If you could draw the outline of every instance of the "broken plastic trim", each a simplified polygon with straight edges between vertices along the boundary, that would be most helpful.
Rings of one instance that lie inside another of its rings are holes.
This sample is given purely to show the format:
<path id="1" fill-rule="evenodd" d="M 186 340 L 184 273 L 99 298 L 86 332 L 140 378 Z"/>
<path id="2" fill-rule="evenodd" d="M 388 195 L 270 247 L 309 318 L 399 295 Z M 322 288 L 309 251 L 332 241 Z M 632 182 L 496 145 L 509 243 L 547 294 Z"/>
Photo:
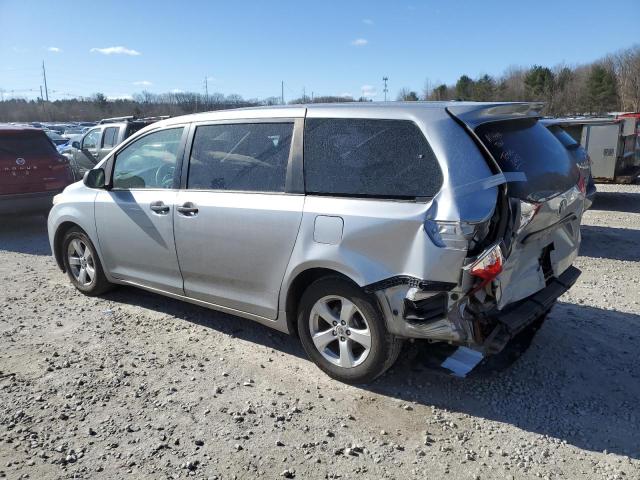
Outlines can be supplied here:
<path id="1" fill-rule="evenodd" d="M 423 280 L 413 277 L 405 275 L 401 275 L 392 277 L 376 282 L 370 284 L 363 287 L 366 293 L 371 293 L 400 285 L 408 285 L 412 287 L 417 288 L 423 291 L 449 291 L 458 286 L 454 283 Z"/>
<path id="2" fill-rule="evenodd" d="M 480 363 L 484 356 L 481 352 L 465 347 L 461 346 L 441 364 L 442 367 L 451 371 L 454 376 L 464 377 Z"/>

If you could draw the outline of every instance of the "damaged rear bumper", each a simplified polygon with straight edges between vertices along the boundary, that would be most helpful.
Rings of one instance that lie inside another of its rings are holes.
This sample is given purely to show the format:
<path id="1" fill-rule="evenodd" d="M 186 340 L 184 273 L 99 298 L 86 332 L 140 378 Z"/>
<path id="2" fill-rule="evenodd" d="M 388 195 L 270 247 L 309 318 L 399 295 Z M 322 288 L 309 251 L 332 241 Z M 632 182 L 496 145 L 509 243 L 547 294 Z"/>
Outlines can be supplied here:
<path id="1" fill-rule="evenodd" d="M 474 319 L 466 308 L 466 299 L 462 291 L 468 291 L 469 285 L 461 285 L 454 288 L 443 290 L 435 288 L 431 291 L 425 290 L 408 285 L 396 285 L 375 291 L 384 314 L 388 331 L 397 336 L 405 338 L 417 338 L 468 346 L 485 354 L 496 354 L 516 335 L 550 309 L 556 300 L 574 284 L 581 272 L 571 265 L 560 276 L 550 279 L 547 286 L 529 297 L 509 305 L 501 310 L 486 314 L 494 326 L 486 337 L 479 336 Z M 424 307 L 416 314 L 416 305 Z"/>
<path id="2" fill-rule="evenodd" d="M 494 316 L 498 323 L 483 345 L 484 354 L 494 354 L 500 352 L 512 338 L 548 311 L 559 297 L 571 288 L 581 273 L 576 267 L 571 266 L 558 277 L 551 279 L 546 287 L 533 295 L 511 305 Z"/>

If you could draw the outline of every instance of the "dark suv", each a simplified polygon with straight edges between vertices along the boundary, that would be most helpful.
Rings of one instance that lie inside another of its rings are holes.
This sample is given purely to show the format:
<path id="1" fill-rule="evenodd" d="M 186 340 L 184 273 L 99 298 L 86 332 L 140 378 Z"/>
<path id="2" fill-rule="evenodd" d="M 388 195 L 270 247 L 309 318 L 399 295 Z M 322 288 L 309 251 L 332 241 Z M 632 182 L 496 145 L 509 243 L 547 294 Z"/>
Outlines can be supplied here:
<path id="1" fill-rule="evenodd" d="M 67 158 L 59 154 L 52 143 L 42 130 L 29 127 L 0 126 L 0 214 L 23 212 L 47 212 L 52 204 L 52 197 L 73 181 L 72 175 Z"/>
<path id="2" fill-rule="evenodd" d="M 86 171 L 91 169 L 111 151 L 114 147 L 139 130 L 156 121 L 168 117 L 146 118 L 137 118 L 131 116 L 102 119 L 99 124 L 87 131 L 79 141 L 73 141 L 70 148 L 62 152 L 69 159 L 75 180 L 80 180 Z"/>

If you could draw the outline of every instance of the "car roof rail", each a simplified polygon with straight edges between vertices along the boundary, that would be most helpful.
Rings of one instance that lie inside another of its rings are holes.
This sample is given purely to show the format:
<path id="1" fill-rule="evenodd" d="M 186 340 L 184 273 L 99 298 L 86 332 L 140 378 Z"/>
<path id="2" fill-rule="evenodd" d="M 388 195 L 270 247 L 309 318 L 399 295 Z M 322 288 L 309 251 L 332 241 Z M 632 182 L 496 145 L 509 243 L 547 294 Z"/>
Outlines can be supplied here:
<path id="1" fill-rule="evenodd" d="M 170 118 L 170 115 L 164 115 L 160 116 L 155 116 L 139 118 L 136 118 L 135 121 L 145 121 L 152 122 L 164 120 Z"/>
<path id="2" fill-rule="evenodd" d="M 120 122 L 154 122 L 170 118 L 170 115 L 157 116 L 145 117 L 138 117 L 132 115 L 126 116 L 109 118 L 103 119 L 98 122 L 98 124 L 104 124 Z"/>
<path id="3" fill-rule="evenodd" d="M 129 116 L 115 117 L 103 119 L 98 122 L 98 124 L 102 124 L 119 122 L 123 122 L 135 120 L 135 117 L 133 115 Z"/>

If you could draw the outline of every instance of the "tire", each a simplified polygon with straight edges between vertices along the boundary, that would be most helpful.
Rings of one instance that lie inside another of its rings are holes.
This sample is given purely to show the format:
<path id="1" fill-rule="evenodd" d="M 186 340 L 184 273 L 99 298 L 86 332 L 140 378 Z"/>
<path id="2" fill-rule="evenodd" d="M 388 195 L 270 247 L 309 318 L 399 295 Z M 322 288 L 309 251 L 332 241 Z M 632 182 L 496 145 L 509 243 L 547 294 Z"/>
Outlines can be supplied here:
<path id="1" fill-rule="evenodd" d="M 61 247 L 62 249 L 61 253 L 66 271 L 73 285 L 82 293 L 89 296 L 94 296 L 99 295 L 109 290 L 113 286 L 106 278 L 99 258 L 96 250 L 93 244 L 84 231 L 79 228 L 75 227 L 67 231 L 64 236 Z"/>
<path id="2" fill-rule="evenodd" d="M 371 382 L 384 373 L 396 361 L 402 346 L 401 340 L 388 333 L 382 314 L 374 297 L 366 294 L 356 285 L 342 277 L 331 276 L 321 278 L 310 285 L 302 296 L 298 310 L 297 326 L 302 345 L 310 359 L 322 370 L 331 377 L 342 382 L 352 384 L 362 384 Z"/>

